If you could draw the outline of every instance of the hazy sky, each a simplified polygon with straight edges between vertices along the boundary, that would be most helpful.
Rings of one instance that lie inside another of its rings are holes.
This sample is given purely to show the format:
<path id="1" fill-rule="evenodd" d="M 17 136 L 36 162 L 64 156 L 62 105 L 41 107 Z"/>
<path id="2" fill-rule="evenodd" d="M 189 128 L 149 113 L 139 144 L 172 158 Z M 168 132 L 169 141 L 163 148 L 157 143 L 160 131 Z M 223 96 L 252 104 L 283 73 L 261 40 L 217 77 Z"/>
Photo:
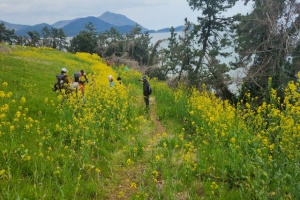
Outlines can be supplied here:
<path id="1" fill-rule="evenodd" d="M 186 0 L 83 0 L 5 0 L 0 0 L 0 19 L 9 23 L 27 25 L 33 25 L 43 23 L 53 24 L 54 23 L 61 20 L 72 20 L 70 19 L 92 16 L 98 17 L 107 11 L 118 14 L 121 14 L 138 23 L 145 28 L 157 30 L 163 28 L 174 26 L 175 27 L 184 24 L 184 19 L 187 18 L 194 23 L 201 12 L 197 11 L 192 11 Z M 246 9 L 241 2 L 230 13 L 235 14 L 239 12 L 244 12 L 250 8 Z"/>

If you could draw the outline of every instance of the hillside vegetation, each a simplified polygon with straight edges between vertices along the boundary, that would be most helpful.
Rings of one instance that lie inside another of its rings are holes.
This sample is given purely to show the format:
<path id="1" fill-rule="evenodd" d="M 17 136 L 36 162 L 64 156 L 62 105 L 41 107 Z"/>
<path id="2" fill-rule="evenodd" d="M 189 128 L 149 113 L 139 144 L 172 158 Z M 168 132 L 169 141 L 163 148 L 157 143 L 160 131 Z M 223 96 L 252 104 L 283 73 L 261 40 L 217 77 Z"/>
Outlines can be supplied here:
<path id="1" fill-rule="evenodd" d="M 248 102 L 239 102 L 235 108 L 226 101 L 221 101 L 203 87 L 202 91 L 180 87 L 174 90 L 167 87 L 166 84 L 153 79 L 149 80 L 153 90 L 150 99 L 150 110 L 145 110 L 142 94 L 141 74 L 133 69 L 125 70 L 127 66 L 107 66 L 99 56 L 85 53 L 70 54 L 47 48 L 0 45 L 0 199 L 227 199 L 300 199 L 300 193 L 300 113 L 298 85 L 291 82 L 285 90 L 285 99 L 280 102 L 275 91 L 270 88 L 271 103 L 255 104 L 256 98 L 247 93 Z M 86 71 L 89 81 L 85 88 L 85 98 L 74 92 L 69 97 L 51 90 L 56 76 L 63 67 L 67 68 L 70 75 L 82 69 Z M 109 89 L 107 76 L 111 74 L 115 79 L 115 87 Z M 123 84 L 119 84 L 116 80 L 118 76 L 122 77 Z"/>

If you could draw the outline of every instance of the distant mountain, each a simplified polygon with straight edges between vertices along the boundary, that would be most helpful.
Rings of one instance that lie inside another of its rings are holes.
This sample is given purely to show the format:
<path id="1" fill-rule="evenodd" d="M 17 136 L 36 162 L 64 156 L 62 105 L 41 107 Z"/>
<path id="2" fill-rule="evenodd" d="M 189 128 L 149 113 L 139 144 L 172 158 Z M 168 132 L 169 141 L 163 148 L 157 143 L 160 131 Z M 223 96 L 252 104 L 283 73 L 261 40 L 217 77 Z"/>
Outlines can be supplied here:
<path id="1" fill-rule="evenodd" d="M 40 24 L 39 24 L 31 26 L 27 26 L 23 28 L 18 30 L 14 33 L 16 33 L 16 35 L 21 36 L 21 35 L 23 36 L 28 35 L 27 32 L 31 31 L 29 32 L 37 31 L 41 33 L 41 31 L 43 27 L 48 27 L 46 28 L 51 29 L 52 27 L 51 25 L 44 23 Z"/>
<path id="2" fill-rule="evenodd" d="M 169 32 L 170 28 L 161 29 L 157 31 L 155 30 L 149 30 L 137 23 L 123 15 L 109 12 L 106 12 L 101 15 L 102 16 L 96 17 L 91 16 L 83 18 L 77 18 L 70 20 L 61 20 L 51 25 L 44 23 L 31 26 L 27 25 L 13 24 L 6 22 L 0 20 L 0 22 L 4 23 L 7 29 L 15 29 L 15 34 L 19 36 L 23 35 L 24 36 L 28 36 L 27 31 L 37 31 L 41 33 L 43 27 L 47 26 L 50 30 L 52 28 L 63 29 L 63 30 L 67 37 L 72 37 L 77 35 L 80 31 L 85 30 L 85 25 L 91 22 L 94 26 L 98 34 L 109 30 L 113 27 L 114 28 L 121 33 L 127 33 L 131 31 L 136 25 L 140 26 L 142 28 L 142 32 L 156 33 L 157 32 Z"/>
<path id="3" fill-rule="evenodd" d="M 104 13 L 100 16 L 98 18 L 104 21 L 113 25 L 118 26 L 130 25 L 135 26 L 137 23 L 129 19 L 125 16 L 124 15 L 112 13 L 107 11 L 107 12 Z"/>
<path id="4" fill-rule="evenodd" d="M 171 27 L 169 28 L 160 29 L 156 31 L 157 33 L 170 32 Z M 177 26 L 179 27 L 175 27 L 174 30 L 175 32 L 179 32 L 184 30 L 184 26 Z"/>
<path id="5" fill-rule="evenodd" d="M 57 22 L 53 24 L 52 23 L 52 27 L 59 29 L 65 26 L 74 21 L 78 19 L 77 17 L 76 19 L 70 20 L 62 20 Z"/>
<path id="6" fill-rule="evenodd" d="M 98 33 L 104 32 L 105 30 L 109 30 L 113 25 L 109 23 L 105 22 L 100 19 L 96 17 L 87 17 L 85 18 L 80 18 L 71 22 L 63 27 L 62 28 L 64 32 L 67 36 L 73 36 L 78 35 L 81 30 L 85 30 L 85 26 L 90 22 L 93 24 Z"/>
<path id="7" fill-rule="evenodd" d="M 136 27 L 134 26 L 139 25 L 142 29 L 143 32 L 148 31 L 148 29 L 133 21 L 126 17 L 126 16 L 119 14 L 112 13 L 107 11 L 100 16 L 98 18 L 104 21 L 113 25 L 121 27 L 124 26 L 131 26 Z"/>
<path id="8" fill-rule="evenodd" d="M 31 26 L 29 25 L 25 25 L 13 24 L 0 20 L 0 23 L 4 22 L 2 23 L 4 23 L 6 28 L 12 30 L 13 28 L 16 32 L 17 31 Z"/>

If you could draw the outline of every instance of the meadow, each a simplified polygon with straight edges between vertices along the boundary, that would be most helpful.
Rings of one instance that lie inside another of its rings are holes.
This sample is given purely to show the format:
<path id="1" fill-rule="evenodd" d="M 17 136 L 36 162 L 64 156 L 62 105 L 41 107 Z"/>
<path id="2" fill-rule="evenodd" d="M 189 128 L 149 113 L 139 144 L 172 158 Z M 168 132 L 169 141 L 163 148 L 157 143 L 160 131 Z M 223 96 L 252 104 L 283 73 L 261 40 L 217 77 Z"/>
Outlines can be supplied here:
<path id="1" fill-rule="evenodd" d="M 15 46 L 0 44 L 0 199 L 171 199 L 300 199 L 300 125 L 299 84 L 291 82 L 286 89 L 285 100 L 278 99 L 276 91 L 270 88 L 271 103 L 256 104 L 256 98 L 247 93 L 246 100 L 233 107 L 228 101 L 223 101 L 204 89 L 200 91 L 181 87 L 172 90 L 166 84 L 153 79 L 149 80 L 153 90 L 150 99 L 150 110 L 146 110 L 142 95 L 141 74 L 127 66 L 107 66 L 99 56 L 85 53 L 70 54 L 47 48 L 38 48 Z M 56 77 L 63 67 L 67 68 L 70 75 L 82 69 L 86 71 L 89 81 L 85 88 L 84 98 L 74 92 L 69 96 L 51 91 Z M 109 88 L 108 75 L 113 75 L 116 86 Z M 122 77 L 122 85 L 115 80 L 117 76 Z"/>

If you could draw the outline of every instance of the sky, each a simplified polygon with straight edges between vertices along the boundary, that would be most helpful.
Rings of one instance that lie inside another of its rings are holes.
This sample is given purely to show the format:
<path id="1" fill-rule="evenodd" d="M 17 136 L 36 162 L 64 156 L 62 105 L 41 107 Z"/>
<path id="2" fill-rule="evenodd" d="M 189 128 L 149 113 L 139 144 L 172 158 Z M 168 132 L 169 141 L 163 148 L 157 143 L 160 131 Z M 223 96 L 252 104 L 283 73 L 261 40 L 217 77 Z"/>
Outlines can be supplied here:
<path id="1" fill-rule="evenodd" d="M 189 21 L 196 22 L 201 13 L 198 11 L 193 11 L 189 6 L 187 0 L 0 0 L 0 20 L 13 24 L 32 25 L 44 23 L 51 24 L 61 20 L 71 20 L 77 18 L 82 18 L 90 16 L 98 17 L 107 11 L 114 13 L 123 15 L 144 27 L 150 30 L 156 30 L 164 28 L 175 27 L 182 25 L 184 25 L 184 20 L 186 17 Z M 250 6 L 246 7 L 240 2 L 227 14 L 230 15 L 248 11 Z"/>

